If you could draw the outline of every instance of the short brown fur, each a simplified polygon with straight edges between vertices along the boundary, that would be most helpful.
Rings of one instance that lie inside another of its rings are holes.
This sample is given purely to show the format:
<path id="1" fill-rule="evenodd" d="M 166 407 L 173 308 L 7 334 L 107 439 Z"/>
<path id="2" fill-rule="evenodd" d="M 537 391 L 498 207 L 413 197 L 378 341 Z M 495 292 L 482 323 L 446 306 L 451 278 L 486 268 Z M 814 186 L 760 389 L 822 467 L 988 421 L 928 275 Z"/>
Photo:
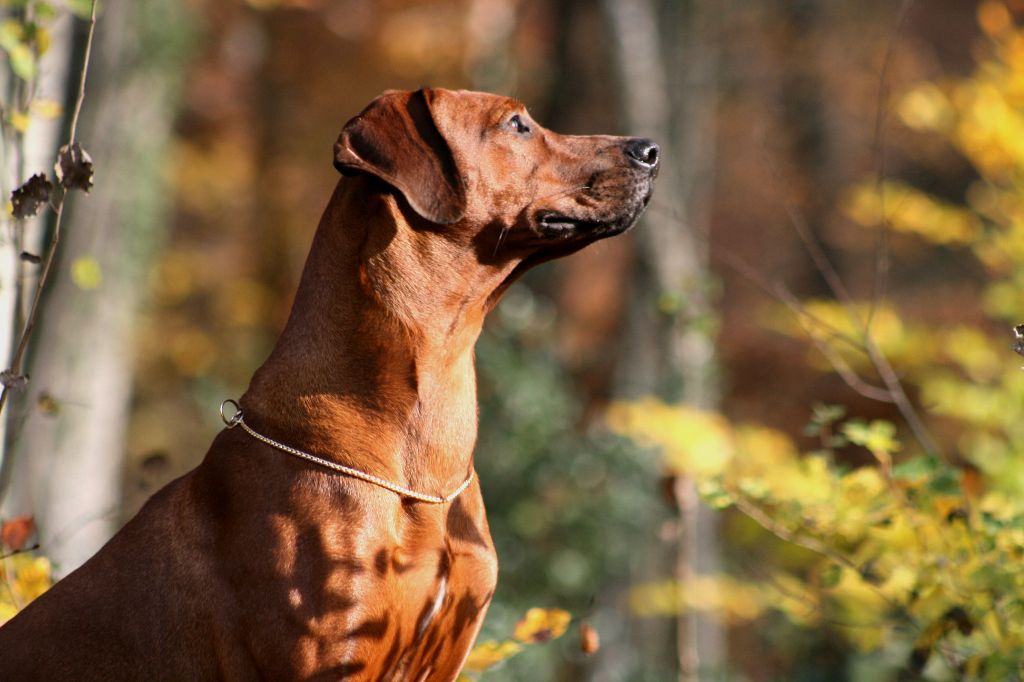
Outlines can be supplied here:
<path id="1" fill-rule="evenodd" d="M 486 313 L 524 269 L 630 227 L 649 199 L 657 162 L 654 144 L 625 138 L 560 136 L 538 127 L 516 101 L 492 95 L 436 90 L 385 93 L 345 126 L 335 148 L 335 164 L 344 172 L 318 227 L 287 327 L 241 400 L 247 423 L 270 438 L 428 494 L 445 495 L 471 474 L 478 419 L 473 349 Z M 454 680 L 476 636 L 496 584 L 497 564 L 477 481 L 448 505 L 417 502 L 285 454 L 235 428 L 220 432 L 200 466 L 161 490 L 93 559 L 65 578 L 0 630 L 0 680 Z"/>

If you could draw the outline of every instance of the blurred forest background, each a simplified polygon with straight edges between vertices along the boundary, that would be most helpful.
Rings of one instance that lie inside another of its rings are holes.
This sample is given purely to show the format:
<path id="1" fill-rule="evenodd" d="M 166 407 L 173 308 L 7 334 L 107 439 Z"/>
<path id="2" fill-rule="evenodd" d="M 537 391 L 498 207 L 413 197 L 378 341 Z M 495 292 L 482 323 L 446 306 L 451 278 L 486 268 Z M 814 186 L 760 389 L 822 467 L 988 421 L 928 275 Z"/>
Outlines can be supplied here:
<path id="1" fill-rule="evenodd" d="M 1022 378 L 1009 346 L 1011 326 L 1024 318 L 1024 32 L 1024 2 L 852 0 L 138 0 L 101 4 L 78 137 L 95 162 L 95 188 L 68 198 L 61 245 L 28 354 L 27 383 L 8 375 L 0 501 L 4 519 L 34 516 L 35 554 L 9 523 L 2 563 L 8 612 L 91 555 L 159 487 L 196 465 L 221 425 L 216 405 L 241 393 L 282 329 L 314 229 L 336 181 L 330 150 L 341 125 L 384 89 L 429 85 L 495 91 L 523 99 L 539 123 L 560 132 L 648 135 L 662 144 L 664 162 L 652 205 L 635 231 L 528 274 L 494 312 L 477 349 L 482 421 L 476 461 L 501 562 L 501 581 L 480 640 L 506 640 L 529 607 L 562 608 L 600 633 L 601 648 L 586 654 L 575 632 L 524 650 L 481 675 L 485 680 L 800 680 L 1021 679 L 1024 573 L 1009 571 L 1024 555 Z M 87 33 L 88 2 L 2 1 L 4 196 L 36 172 L 48 173 L 68 132 Z M 5 318 L 21 323 L 37 262 L 54 230 L 52 210 L 5 222 L 0 280 Z"/>

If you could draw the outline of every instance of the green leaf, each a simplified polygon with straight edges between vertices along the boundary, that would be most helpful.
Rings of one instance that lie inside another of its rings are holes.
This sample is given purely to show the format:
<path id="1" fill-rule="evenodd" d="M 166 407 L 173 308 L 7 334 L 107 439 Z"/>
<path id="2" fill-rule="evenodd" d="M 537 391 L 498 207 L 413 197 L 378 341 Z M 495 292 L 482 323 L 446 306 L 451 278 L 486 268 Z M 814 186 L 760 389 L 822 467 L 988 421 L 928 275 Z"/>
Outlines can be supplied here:
<path id="1" fill-rule="evenodd" d="M 88 19 L 91 17 L 92 9 L 92 0 L 64 0 L 64 4 L 71 13 L 80 18 L 84 19 Z M 97 12 L 99 12 L 99 7 L 97 7 Z"/>
<path id="2" fill-rule="evenodd" d="M 723 509 L 732 505 L 734 501 L 732 495 L 722 487 L 717 481 L 711 480 L 698 482 L 698 493 L 703 501 L 709 506 L 715 509 Z"/>
<path id="3" fill-rule="evenodd" d="M 940 494 L 956 495 L 961 493 L 960 479 L 958 473 L 948 468 L 937 473 L 928 483 L 928 489 L 935 493 Z"/>
<path id="4" fill-rule="evenodd" d="M 835 422 L 843 418 L 846 413 L 846 408 L 841 405 L 834 405 L 822 403 L 815 403 L 812 407 L 812 419 L 815 423 L 822 424 L 826 424 Z"/>
<path id="5" fill-rule="evenodd" d="M 38 0 L 34 5 L 35 15 L 38 21 L 49 21 L 54 19 L 58 15 L 56 8 L 51 3 Z"/>
<path id="6" fill-rule="evenodd" d="M 842 576 L 842 568 L 836 564 L 826 564 L 819 570 L 818 579 L 820 586 L 825 589 L 835 588 L 839 583 Z"/>
<path id="7" fill-rule="evenodd" d="M 804 428 L 805 435 L 812 436 L 820 436 L 825 429 L 841 419 L 845 416 L 846 411 L 844 407 L 840 405 L 833 405 L 817 402 L 812 407 L 812 412 L 810 420 Z"/>
<path id="8" fill-rule="evenodd" d="M 894 478 L 911 481 L 915 481 L 929 478 L 936 472 L 939 467 L 940 463 L 937 457 L 930 455 L 922 455 L 908 459 L 895 465 L 892 472 Z"/>
<path id="9" fill-rule="evenodd" d="M 24 34 L 24 29 L 21 23 L 11 18 L 0 23 L 0 48 L 8 52 L 12 51 L 15 47 L 21 44 Z"/>
<path id="10" fill-rule="evenodd" d="M 10 64 L 12 70 L 16 75 L 24 80 L 29 81 L 33 79 L 36 73 L 37 64 L 31 49 L 26 44 L 20 43 L 9 50 Z"/>
<path id="11" fill-rule="evenodd" d="M 861 446 L 875 453 L 882 453 L 891 454 L 901 449 L 901 445 L 895 437 L 896 428 L 893 423 L 882 420 L 872 420 L 869 424 L 859 420 L 852 420 L 844 425 L 842 430 L 844 435 L 853 443 Z"/>

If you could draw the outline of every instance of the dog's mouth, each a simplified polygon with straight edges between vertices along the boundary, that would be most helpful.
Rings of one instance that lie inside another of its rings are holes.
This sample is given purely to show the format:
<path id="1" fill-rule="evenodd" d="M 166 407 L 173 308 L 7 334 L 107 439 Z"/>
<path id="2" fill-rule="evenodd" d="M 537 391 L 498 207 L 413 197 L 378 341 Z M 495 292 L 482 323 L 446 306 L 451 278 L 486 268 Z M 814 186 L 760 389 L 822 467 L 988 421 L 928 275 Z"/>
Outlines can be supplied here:
<path id="1" fill-rule="evenodd" d="M 540 239 L 542 249 L 567 241 L 592 241 L 624 233 L 633 227 L 649 203 L 652 195 L 650 186 L 638 200 L 630 201 L 626 210 L 615 215 L 605 216 L 576 216 L 551 210 L 540 210 L 533 217 L 534 230 Z"/>
<path id="2" fill-rule="evenodd" d="M 531 216 L 530 223 L 534 235 L 532 252 L 520 261 L 491 295 L 492 302 L 496 302 L 511 283 L 518 279 L 523 273 L 541 263 L 569 255 L 583 248 L 592 242 L 625 233 L 634 226 L 649 203 L 652 195 L 652 188 L 648 187 L 640 199 L 633 201 L 628 209 L 616 215 L 602 218 L 575 216 L 548 209 L 539 210 Z"/>
<path id="3" fill-rule="evenodd" d="M 536 230 L 541 237 L 546 239 L 563 240 L 602 230 L 602 223 L 592 220 L 579 218 L 551 211 L 541 211 L 535 216 Z"/>
<path id="4" fill-rule="evenodd" d="M 649 203 L 654 188 L 651 175 L 637 190 L 629 200 L 613 203 L 621 209 L 609 215 L 600 210 L 590 210 L 587 215 L 575 215 L 550 208 L 543 208 L 530 213 L 524 213 L 520 217 L 528 226 L 531 237 L 526 237 L 526 231 L 520 233 L 525 239 L 519 242 L 519 248 L 529 249 L 528 254 L 517 264 L 489 298 L 490 304 L 497 303 L 507 288 L 527 270 L 544 262 L 572 254 L 595 242 L 629 231 L 637 222 Z"/>

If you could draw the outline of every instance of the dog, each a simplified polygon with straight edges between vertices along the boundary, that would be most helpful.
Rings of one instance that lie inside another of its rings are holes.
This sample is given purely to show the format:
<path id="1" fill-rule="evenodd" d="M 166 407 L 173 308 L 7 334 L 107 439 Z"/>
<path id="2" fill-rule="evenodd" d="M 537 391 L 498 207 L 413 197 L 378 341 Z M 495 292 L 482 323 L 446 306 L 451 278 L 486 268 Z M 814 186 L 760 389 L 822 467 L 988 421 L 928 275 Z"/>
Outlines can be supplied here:
<path id="1" fill-rule="evenodd" d="M 163 488 L 97 554 L 0 628 L 0 680 L 16 682 L 31 680 L 284 680 L 447 681 L 456 679 L 479 629 L 496 585 L 498 565 L 472 460 L 478 421 L 473 350 L 485 318 L 509 285 L 530 267 L 630 229 L 650 200 L 661 152 L 651 140 L 605 136 L 565 136 L 543 129 L 515 99 L 476 92 L 425 89 L 385 92 L 344 126 L 333 150 L 341 177 L 318 226 L 288 322 L 276 346 L 241 398 L 221 406 L 226 424 L 197 468 Z"/>

